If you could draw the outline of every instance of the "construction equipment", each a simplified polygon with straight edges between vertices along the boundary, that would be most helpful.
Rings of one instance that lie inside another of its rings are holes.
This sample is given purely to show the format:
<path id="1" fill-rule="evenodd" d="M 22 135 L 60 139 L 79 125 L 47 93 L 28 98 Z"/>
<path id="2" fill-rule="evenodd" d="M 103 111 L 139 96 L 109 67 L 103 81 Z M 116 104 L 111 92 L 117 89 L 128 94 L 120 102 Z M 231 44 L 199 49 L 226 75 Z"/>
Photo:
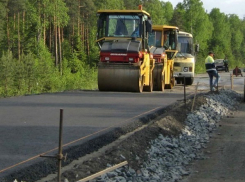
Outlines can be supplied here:
<path id="1" fill-rule="evenodd" d="M 173 70 L 174 58 L 177 53 L 177 41 L 178 27 L 173 26 L 161 25 L 153 25 L 152 30 L 153 30 L 149 37 L 149 46 L 151 46 L 150 51 L 153 55 L 153 57 L 155 60 L 155 66 L 153 72 L 153 90 L 156 91 L 164 91 L 165 88 L 170 89 L 174 87 L 175 83 L 175 79 L 173 74 Z"/>
<path id="2" fill-rule="evenodd" d="M 143 10 L 141 5 L 138 10 L 99 10 L 97 13 L 99 18 L 97 24 L 98 25 L 97 42 L 100 48 L 100 60 L 98 66 L 98 87 L 100 91 L 119 91 L 138 92 L 147 91 L 151 92 L 153 88 L 152 75 L 152 71 L 154 67 L 154 61 L 150 54 L 148 43 L 148 35 L 152 30 L 152 26 L 150 14 Z"/>
<path id="3" fill-rule="evenodd" d="M 197 44 L 195 45 L 195 49 L 194 51 L 193 37 L 191 33 L 183 32 L 184 31 L 179 31 L 178 38 L 178 47 L 179 49 L 175 59 L 174 60 L 174 73 L 177 84 L 184 83 L 184 77 L 186 85 L 192 85 L 193 81 L 194 81 L 195 65 L 195 55 L 199 50 L 199 44 Z"/>

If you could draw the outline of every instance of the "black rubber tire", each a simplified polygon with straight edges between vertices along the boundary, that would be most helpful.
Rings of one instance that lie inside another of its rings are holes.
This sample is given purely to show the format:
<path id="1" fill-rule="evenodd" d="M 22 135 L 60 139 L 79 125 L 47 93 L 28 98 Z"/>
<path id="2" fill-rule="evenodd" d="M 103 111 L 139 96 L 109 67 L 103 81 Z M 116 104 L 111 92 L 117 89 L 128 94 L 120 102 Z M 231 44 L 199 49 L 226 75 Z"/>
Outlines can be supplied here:
<path id="1" fill-rule="evenodd" d="M 194 81 L 194 78 L 189 77 L 191 78 L 186 78 L 186 85 L 192 85 Z"/>
<path id="2" fill-rule="evenodd" d="M 181 80 L 180 79 L 176 79 L 177 84 L 181 84 Z"/>

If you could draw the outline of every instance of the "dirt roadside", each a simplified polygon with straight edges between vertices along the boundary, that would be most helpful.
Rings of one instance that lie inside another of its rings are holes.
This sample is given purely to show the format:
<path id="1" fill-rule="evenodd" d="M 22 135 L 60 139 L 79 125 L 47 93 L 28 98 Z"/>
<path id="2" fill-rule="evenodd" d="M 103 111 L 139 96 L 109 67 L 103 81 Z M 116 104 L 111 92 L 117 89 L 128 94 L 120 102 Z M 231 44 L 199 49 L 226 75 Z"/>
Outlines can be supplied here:
<path id="1" fill-rule="evenodd" d="M 186 182 L 238 182 L 245 181 L 245 173 L 244 169 L 245 165 L 245 109 L 245 103 L 241 103 L 238 109 L 234 114 L 222 119 L 219 124 L 219 128 L 214 132 L 212 138 L 204 151 L 204 152 L 208 158 L 204 160 L 194 161 L 195 162 L 190 168 L 192 172 L 190 176 L 189 176 L 181 181 Z"/>

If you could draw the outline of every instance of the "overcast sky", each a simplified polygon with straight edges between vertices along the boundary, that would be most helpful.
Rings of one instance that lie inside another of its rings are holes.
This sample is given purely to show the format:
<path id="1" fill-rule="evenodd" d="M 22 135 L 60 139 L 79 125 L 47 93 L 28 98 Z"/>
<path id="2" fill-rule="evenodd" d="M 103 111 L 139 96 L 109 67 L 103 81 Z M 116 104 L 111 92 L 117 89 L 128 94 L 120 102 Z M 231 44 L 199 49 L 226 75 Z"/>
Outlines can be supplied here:
<path id="1" fill-rule="evenodd" d="M 203 2 L 203 6 L 208 13 L 214 8 L 219 8 L 220 10 L 220 12 L 222 12 L 228 15 L 229 14 L 234 14 L 238 15 L 240 19 L 244 19 L 242 18 L 245 17 L 245 0 L 200 0 Z M 174 8 L 179 2 L 183 2 L 183 0 L 162 0 L 166 2 L 168 1 L 171 2 Z"/>

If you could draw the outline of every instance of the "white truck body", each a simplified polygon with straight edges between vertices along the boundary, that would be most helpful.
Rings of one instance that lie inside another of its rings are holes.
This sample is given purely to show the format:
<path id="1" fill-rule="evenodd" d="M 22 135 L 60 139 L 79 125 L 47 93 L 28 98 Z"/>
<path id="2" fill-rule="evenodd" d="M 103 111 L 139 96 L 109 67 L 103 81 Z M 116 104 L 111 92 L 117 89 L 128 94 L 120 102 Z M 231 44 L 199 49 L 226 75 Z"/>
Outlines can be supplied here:
<path id="1" fill-rule="evenodd" d="M 180 31 L 179 30 L 178 37 L 178 52 L 174 60 L 174 73 L 175 79 L 177 82 L 177 84 L 184 83 L 184 77 L 186 85 L 192 85 L 192 84 L 194 80 L 195 66 L 195 59 L 193 42 L 193 38 L 192 34 L 186 32 Z"/>

